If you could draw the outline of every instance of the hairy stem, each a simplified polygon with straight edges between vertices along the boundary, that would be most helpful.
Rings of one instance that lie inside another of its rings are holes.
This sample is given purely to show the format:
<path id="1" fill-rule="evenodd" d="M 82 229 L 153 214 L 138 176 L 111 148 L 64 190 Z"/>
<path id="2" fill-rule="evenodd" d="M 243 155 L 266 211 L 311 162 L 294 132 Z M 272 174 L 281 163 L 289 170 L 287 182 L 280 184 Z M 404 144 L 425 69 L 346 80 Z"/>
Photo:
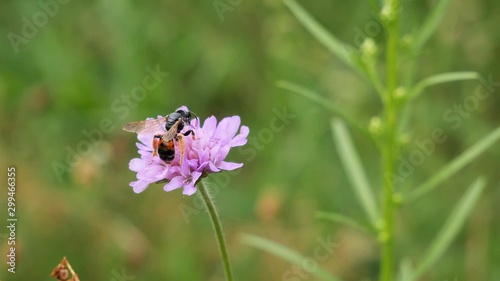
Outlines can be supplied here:
<path id="1" fill-rule="evenodd" d="M 208 212 L 213 225 L 220 252 L 222 259 L 225 272 L 226 280 L 228 281 L 232 281 L 233 279 L 232 271 L 224 237 L 219 217 L 213 201 L 204 184 L 201 179 L 198 183 L 198 189 L 204 202 Z"/>

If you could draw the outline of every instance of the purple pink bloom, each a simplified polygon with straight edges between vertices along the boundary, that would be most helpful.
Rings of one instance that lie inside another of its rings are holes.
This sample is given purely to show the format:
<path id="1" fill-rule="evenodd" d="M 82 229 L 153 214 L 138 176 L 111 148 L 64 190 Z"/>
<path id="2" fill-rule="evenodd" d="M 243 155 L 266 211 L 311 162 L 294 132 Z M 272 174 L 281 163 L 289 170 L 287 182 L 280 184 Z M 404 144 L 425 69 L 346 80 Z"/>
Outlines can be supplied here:
<path id="1" fill-rule="evenodd" d="M 133 187 L 134 192 L 139 193 L 143 191 L 152 183 L 167 182 L 163 188 L 166 191 L 171 191 L 183 187 L 183 194 L 188 195 L 194 194 L 197 190 L 195 186 L 199 179 L 206 176 L 211 173 L 219 172 L 222 170 L 233 170 L 242 167 L 243 163 L 236 163 L 224 161 L 232 148 L 246 144 L 249 131 L 248 126 L 240 126 L 241 121 L 239 116 L 226 117 L 218 123 L 215 117 L 211 116 L 204 121 L 203 126 L 201 126 L 199 118 L 191 120 L 190 125 L 184 127 L 182 132 L 189 130 L 194 130 L 194 138 L 190 135 L 183 138 L 185 142 L 185 149 L 182 164 L 180 164 L 180 151 L 178 141 L 174 141 L 176 150 L 176 154 L 174 160 L 168 164 L 163 161 L 157 156 L 152 157 L 153 151 L 152 142 L 153 138 L 153 134 L 139 134 L 137 146 L 139 150 L 140 158 L 135 158 L 130 161 L 129 167 L 132 171 L 137 172 L 137 180 L 129 184 Z M 185 106 L 178 109 L 188 110 Z"/>

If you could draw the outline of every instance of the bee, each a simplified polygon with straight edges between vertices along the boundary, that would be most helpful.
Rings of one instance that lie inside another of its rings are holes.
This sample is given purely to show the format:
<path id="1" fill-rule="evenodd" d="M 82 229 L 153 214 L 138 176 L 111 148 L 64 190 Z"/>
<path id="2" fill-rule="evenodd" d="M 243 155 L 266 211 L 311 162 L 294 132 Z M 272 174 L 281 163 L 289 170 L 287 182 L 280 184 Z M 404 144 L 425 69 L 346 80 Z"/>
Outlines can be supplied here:
<path id="1" fill-rule="evenodd" d="M 173 161 L 175 157 L 175 145 L 174 140 L 179 142 L 180 150 L 180 163 L 181 165 L 185 149 L 185 145 L 183 137 L 191 135 L 194 137 L 194 130 L 189 130 L 184 133 L 181 133 L 185 126 L 190 125 L 190 121 L 194 118 L 195 114 L 191 112 L 183 110 L 179 110 L 161 118 L 147 120 L 129 123 L 124 126 L 123 130 L 140 134 L 155 134 L 152 141 L 153 151 L 153 157 L 157 155 L 167 164 Z"/>

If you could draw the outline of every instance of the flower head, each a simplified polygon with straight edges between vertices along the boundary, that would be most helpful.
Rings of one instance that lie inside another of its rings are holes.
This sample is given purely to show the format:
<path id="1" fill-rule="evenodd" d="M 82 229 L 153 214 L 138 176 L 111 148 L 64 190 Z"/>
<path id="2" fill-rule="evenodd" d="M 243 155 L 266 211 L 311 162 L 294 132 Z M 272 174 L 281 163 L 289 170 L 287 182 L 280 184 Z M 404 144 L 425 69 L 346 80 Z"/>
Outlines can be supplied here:
<path id="1" fill-rule="evenodd" d="M 249 131 L 247 126 L 240 126 L 241 121 L 239 116 L 226 117 L 218 123 L 215 117 L 211 116 L 205 120 L 202 127 L 198 118 L 191 120 L 190 125 L 184 127 L 181 133 L 192 130 L 195 134 L 182 137 L 185 146 L 181 162 L 180 141 L 174 141 L 175 151 L 175 159 L 168 163 L 161 160 L 157 155 L 153 157 L 153 143 L 154 134 L 138 134 L 139 141 L 137 145 L 141 157 L 130 160 L 129 167 L 132 171 L 137 172 L 137 181 L 131 182 L 134 192 L 139 193 L 145 190 L 151 183 L 167 182 L 164 186 L 164 191 L 171 191 L 183 187 L 183 194 L 192 196 L 196 191 L 195 185 L 200 178 L 212 173 L 219 172 L 223 170 L 233 170 L 242 167 L 243 163 L 234 163 L 224 161 L 231 148 L 246 144 Z M 177 110 L 189 110 L 184 106 Z"/>

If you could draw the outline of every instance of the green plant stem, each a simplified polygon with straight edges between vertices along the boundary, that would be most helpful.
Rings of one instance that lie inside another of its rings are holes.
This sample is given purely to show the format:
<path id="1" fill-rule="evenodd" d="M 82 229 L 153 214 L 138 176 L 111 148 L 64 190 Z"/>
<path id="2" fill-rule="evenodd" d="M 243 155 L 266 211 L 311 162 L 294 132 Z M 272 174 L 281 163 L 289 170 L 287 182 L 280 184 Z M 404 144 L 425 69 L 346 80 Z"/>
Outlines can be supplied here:
<path id="1" fill-rule="evenodd" d="M 222 259 L 224 267 L 226 279 L 228 281 L 232 281 L 233 279 L 232 271 L 229 258 L 223 233 L 220 220 L 213 201 L 208 192 L 202 180 L 198 181 L 198 189 L 204 202 L 211 219 L 213 225 Z"/>
<path id="2" fill-rule="evenodd" d="M 381 269 L 379 279 L 381 281 L 392 281 L 394 273 L 394 204 L 393 197 L 394 183 L 392 175 L 394 171 L 395 157 L 397 150 L 397 126 L 396 122 L 398 109 L 395 94 L 398 82 L 398 76 L 397 61 L 399 49 L 399 22 L 400 4 L 399 0 L 387 0 L 385 4 L 390 11 L 389 14 L 387 29 L 387 51 L 386 56 L 387 78 L 387 91 L 385 97 L 384 109 L 385 127 L 385 137 L 382 149 L 383 173 L 383 207 L 383 219 L 384 223 L 379 237 L 382 248 L 381 253 Z"/>

